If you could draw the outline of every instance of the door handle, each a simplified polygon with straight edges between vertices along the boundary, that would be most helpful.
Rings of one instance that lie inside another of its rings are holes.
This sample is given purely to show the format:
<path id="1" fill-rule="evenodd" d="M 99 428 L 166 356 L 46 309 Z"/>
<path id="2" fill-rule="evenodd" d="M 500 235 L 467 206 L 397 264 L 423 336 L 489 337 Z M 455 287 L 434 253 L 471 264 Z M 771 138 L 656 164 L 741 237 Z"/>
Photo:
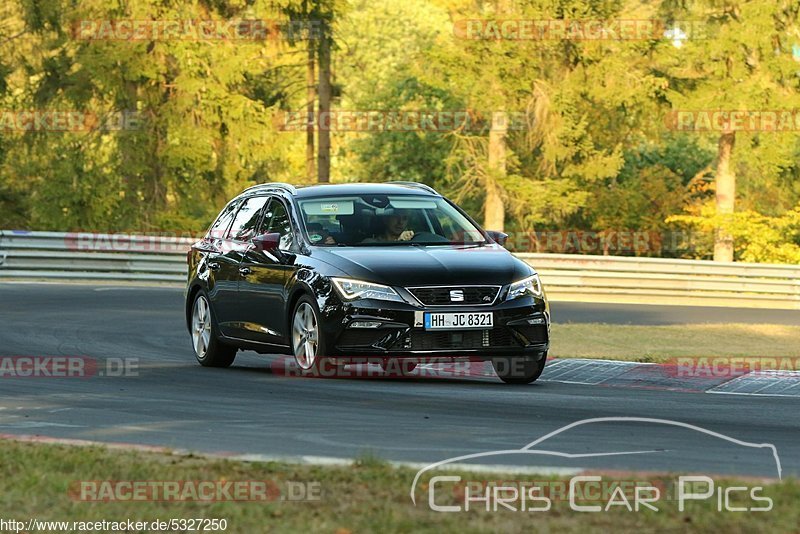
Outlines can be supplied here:
<path id="1" fill-rule="evenodd" d="M 250 268 L 246 267 L 240 267 L 239 269 L 239 273 L 245 276 L 250 274 L 252 272 Z"/>
<path id="2" fill-rule="evenodd" d="M 218 271 L 220 268 L 220 264 L 216 262 L 209 262 L 208 265 L 209 269 L 213 271 Z"/>

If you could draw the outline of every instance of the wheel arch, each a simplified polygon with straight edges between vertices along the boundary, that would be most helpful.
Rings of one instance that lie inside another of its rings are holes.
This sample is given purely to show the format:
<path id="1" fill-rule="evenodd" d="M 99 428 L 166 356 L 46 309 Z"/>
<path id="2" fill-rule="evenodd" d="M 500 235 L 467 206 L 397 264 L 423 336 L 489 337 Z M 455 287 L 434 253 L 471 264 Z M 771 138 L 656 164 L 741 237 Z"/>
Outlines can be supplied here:
<path id="1" fill-rule="evenodd" d="M 291 345 L 290 331 L 291 332 L 293 316 L 295 307 L 299 299 L 303 296 L 307 296 L 313 300 L 315 300 L 312 290 L 301 283 L 297 283 L 294 287 L 289 295 L 287 302 L 285 318 L 285 326 L 287 334 L 287 339 Z"/>
<path id="2" fill-rule="evenodd" d="M 197 294 L 202 290 L 202 286 L 199 282 L 195 282 L 191 284 L 187 292 L 187 296 L 185 304 L 185 317 L 187 329 L 191 330 L 191 321 L 192 307 Z"/>

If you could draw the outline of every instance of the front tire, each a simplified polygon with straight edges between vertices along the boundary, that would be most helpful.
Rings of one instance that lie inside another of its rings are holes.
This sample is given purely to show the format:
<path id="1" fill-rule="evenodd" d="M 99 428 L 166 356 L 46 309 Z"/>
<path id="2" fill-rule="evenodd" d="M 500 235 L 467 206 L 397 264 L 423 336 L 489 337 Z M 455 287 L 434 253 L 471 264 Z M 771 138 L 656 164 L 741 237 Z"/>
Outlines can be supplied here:
<path id="1" fill-rule="evenodd" d="M 297 301 L 292 317 L 292 327 L 291 334 L 293 354 L 297 365 L 303 374 L 324 377 L 333 376 L 336 372 L 337 367 L 331 359 L 324 356 L 326 349 L 324 339 L 321 333 L 319 315 L 313 302 L 310 297 L 304 295 Z"/>
<path id="2" fill-rule="evenodd" d="M 218 339 L 213 322 L 213 316 L 210 304 L 204 292 L 200 290 L 195 297 L 192 309 L 191 333 L 196 359 L 204 367 L 229 367 L 233 362 L 237 353 L 237 349 L 223 343 Z"/>
<path id="3" fill-rule="evenodd" d="M 543 372 L 546 362 L 547 354 L 546 352 L 538 358 L 534 357 L 520 357 L 516 356 L 492 358 L 492 364 L 496 374 L 504 382 L 510 384 L 528 384 L 537 380 Z"/>

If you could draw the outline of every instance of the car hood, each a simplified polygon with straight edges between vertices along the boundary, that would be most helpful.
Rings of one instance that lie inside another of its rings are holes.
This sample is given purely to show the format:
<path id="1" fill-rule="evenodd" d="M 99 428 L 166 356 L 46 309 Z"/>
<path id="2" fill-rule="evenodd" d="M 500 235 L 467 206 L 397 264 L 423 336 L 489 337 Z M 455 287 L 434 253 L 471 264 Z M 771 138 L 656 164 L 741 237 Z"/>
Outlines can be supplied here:
<path id="1" fill-rule="evenodd" d="M 335 247 L 327 248 L 319 247 L 314 250 L 313 256 L 341 270 L 343 276 L 395 286 L 450 285 L 504 285 L 525 277 L 534 272 L 532 268 L 499 245 L 492 244 L 483 246 L 415 246 Z"/>

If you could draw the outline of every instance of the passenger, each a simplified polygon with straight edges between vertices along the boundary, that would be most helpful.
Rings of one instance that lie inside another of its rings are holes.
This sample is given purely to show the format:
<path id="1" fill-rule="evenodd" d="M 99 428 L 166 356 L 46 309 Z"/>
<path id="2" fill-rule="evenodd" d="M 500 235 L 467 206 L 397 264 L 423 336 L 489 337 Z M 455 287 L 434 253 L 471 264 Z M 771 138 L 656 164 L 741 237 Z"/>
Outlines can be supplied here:
<path id="1" fill-rule="evenodd" d="M 321 223 L 307 223 L 307 229 L 309 238 L 313 244 L 323 244 L 330 245 L 337 244 L 335 240 L 326 230 Z"/>

